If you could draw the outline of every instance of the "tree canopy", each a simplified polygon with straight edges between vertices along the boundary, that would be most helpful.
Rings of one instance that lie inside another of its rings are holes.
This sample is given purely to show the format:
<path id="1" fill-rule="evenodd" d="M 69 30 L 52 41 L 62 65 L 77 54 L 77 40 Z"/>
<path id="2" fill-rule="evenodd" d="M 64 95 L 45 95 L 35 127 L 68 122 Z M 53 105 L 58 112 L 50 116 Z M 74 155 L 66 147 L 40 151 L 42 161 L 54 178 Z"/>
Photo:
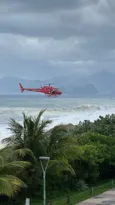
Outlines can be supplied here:
<path id="1" fill-rule="evenodd" d="M 9 196 L 13 196 L 20 188 L 26 186 L 28 187 L 26 193 L 29 196 L 36 196 L 40 197 L 42 188 L 42 171 L 40 166 L 39 157 L 42 156 L 49 156 L 50 159 L 47 171 L 47 192 L 49 196 L 55 190 L 77 190 L 79 187 L 84 189 L 88 186 L 95 183 L 100 180 L 114 178 L 115 172 L 115 115 L 108 115 L 104 117 L 100 116 L 98 119 L 93 122 L 87 121 L 81 122 L 77 125 L 69 127 L 69 130 L 67 125 L 58 125 L 50 130 L 45 129 L 52 122 L 49 120 L 42 120 L 42 116 L 45 111 L 46 110 L 42 110 L 36 117 L 28 116 L 23 113 L 23 124 L 18 123 L 15 119 L 10 119 L 8 126 L 12 134 L 11 136 L 2 140 L 6 147 L 0 152 L 0 195 L 4 194 Z M 15 189 L 11 189 L 11 185 Z M 21 191 L 19 194 L 23 195 Z"/>

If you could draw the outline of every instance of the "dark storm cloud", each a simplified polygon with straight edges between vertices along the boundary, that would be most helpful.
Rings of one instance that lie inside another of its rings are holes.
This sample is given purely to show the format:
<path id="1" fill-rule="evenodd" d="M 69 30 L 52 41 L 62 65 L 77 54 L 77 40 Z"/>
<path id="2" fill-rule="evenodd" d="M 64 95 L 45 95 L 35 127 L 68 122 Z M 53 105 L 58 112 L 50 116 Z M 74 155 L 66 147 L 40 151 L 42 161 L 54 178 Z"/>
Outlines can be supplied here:
<path id="1" fill-rule="evenodd" d="M 89 73 L 102 69 L 114 69 L 115 63 L 115 42 L 114 38 L 115 28 L 115 0 L 43 0 L 0 0 L 0 59 L 2 67 L 0 69 L 1 75 L 12 75 L 22 75 L 22 69 L 24 77 L 25 75 L 36 77 L 36 76 L 45 78 L 49 76 L 68 74 L 76 72 Z"/>
<path id="2" fill-rule="evenodd" d="M 98 2 L 98 0 L 64 0 L 63 1 L 59 0 L 60 1 L 54 0 L 42 0 L 44 1 L 38 0 L 15 0 L 10 0 L 10 4 L 8 0 L 3 0 L 1 1 L 0 14 L 0 31 L 3 32 L 9 32 L 17 34 L 21 34 L 26 35 L 47 37 L 62 38 L 68 37 L 74 35 L 81 35 L 85 28 L 83 23 L 81 24 L 82 19 L 82 15 L 80 13 L 80 9 L 84 9 L 86 7 L 96 5 Z M 86 30 L 84 34 L 88 32 Z"/>
<path id="3" fill-rule="evenodd" d="M 98 3 L 99 0 L 70 0 L 62 0 L 64 1 L 58 0 L 60 1 L 54 0 L 47 0 L 49 1 L 43 0 L 26 0 L 28 1 L 20 0 L 10 0 L 10 3 L 9 0 L 1 0 L 1 5 L 5 12 L 5 8 L 8 8 L 10 12 L 11 11 L 26 11 L 33 12 L 31 11 L 45 12 L 49 12 L 59 10 L 67 10 L 65 9 L 71 10 L 71 9 L 83 7 L 89 5 Z"/>

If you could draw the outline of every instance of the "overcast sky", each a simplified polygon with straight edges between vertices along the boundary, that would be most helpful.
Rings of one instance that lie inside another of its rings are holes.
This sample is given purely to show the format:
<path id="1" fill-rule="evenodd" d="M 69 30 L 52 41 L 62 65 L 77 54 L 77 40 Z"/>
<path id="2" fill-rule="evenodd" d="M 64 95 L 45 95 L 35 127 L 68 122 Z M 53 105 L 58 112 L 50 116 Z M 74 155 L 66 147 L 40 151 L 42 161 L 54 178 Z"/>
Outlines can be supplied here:
<path id="1" fill-rule="evenodd" d="M 102 70 L 115 70 L 115 0 L 0 0 L 0 77 L 5 76 L 14 76 L 37 79 L 46 79 L 55 76 L 65 75 L 86 74 L 84 75 Z"/>

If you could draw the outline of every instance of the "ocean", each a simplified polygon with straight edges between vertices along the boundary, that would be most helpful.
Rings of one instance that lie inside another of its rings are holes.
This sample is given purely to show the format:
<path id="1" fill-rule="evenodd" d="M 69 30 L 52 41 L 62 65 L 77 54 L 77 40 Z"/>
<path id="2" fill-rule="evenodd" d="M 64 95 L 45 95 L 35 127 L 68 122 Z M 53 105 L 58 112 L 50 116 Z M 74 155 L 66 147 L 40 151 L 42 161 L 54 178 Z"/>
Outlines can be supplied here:
<path id="1" fill-rule="evenodd" d="M 51 119 L 52 123 L 49 128 L 61 123 L 65 124 L 70 123 L 76 124 L 80 121 L 89 120 L 93 121 L 99 117 L 99 115 L 105 116 L 106 114 L 110 114 L 115 113 L 115 99 L 98 98 L 90 99 L 92 98 L 85 99 L 87 98 L 68 98 L 60 97 L 52 98 L 44 96 L 45 97 L 33 96 L 27 96 L 21 95 L 17 96 L 17 95 L 12 96 L 8 95 L 0 95 L 0 140 L 10 135 L 11 134 L 7 128 L 8 128 L 8 123 L 11 117 L 12 118 L 16 119 L 20 124 L 22 121 L 22 112 L 24 112 L 28 115 L 36 116 L 39 112 L 40 110 L 45 109 L 47 109 L 46 110 L 43 116 L 44 119 Z"/>

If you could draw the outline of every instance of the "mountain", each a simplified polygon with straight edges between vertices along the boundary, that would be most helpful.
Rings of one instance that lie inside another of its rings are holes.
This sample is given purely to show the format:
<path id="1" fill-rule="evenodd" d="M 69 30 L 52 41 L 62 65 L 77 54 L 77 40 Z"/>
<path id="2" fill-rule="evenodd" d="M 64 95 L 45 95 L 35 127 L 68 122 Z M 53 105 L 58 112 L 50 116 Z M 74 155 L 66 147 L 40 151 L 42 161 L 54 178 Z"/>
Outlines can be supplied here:
<path id="1" fill-rule="evenodd" d="M 94 95 L 98 94 L 98 91 L 93 84 L 87 84 L 83 86 L 78 86 L 77 88 L 77 85 L 74 89 L 74 93 L 75 93 L 80 96 L 87 96 Z"/>
<path id="2" fill-rule="evenodd" d="M 78 78 L 76 82 L 76 76 L 74 79 L 69 77 L 65 78 L 66 77 L 60 77 L 62 78 L 58 78 L 55 84 L 55 86 L 62 90 L 65 95 L 83 96 L 89 96 L 96 95 L 98 92 L 94 85 L 92 84 L 87 84 L 81 83 L 80 85 L 80 81 L 78 84 Z M 55 79 L 50 79 L 48 83 L 48 79 L 46 83 L 46 81 L 34 80 L 32 80 L 16 78 L 5 77 L 0 79 L 0 93 L 4 93 L 17 94 L 15 93 L 19 94 L 20 93 L 19 82 L 25 87 L 37 88 L 43 86 L 41 85 L 48 84 L 50 82 L 52 82 L 51 80 L 55 81 L 53 80 Z M 25 94 L 34 94 L 29 92 L 30 93 L 25 92 Z"/>
<path id="3" fill-rule="evenodd" d="M 88 89 L 89 87 L 93 87 L 94 89 L 93 83 L 90 83 L 85 80 L 82 80 L 83 77 L 78 75 L 73 75 L 69 76 L 65 76 L 57 77 L 45 80 L 44 83 L 48 84 L 47 83 L 49 82 L 54 83 L 56 87 L 61 88 L 59 89 L 63 90 L 64 93 L 69 94 L 75 94 L 73 93 L 77 94 L 81 92 L 87 92 L 86 88 L 88 85 Z"/>
<path id="4" fill-rule="evenodd" d="M 93 83 L 94 86 L 98 89 L 100 93 L 105 93 L 114 92 L 115 90 L 115 73 L 114 73 L 107 71 L 101 71 L 103 72 L 96 73 L 87 77 L 86 81 L 88 82 L 86 83 Z"/>
<path id="5" fill-rule="evenodd" d="M 104 71 L 103 71 L 87 76 L 80 76 L 76 75 L 66 76 L 57 77 L 49 79 L 43 81 L 37 80 L 30 80 L 26 79 L 16 78 L 5 77 L 0 79 L 0 93 L 15 93 L 19 94 L 20 93 L 19 84 L 17 83 L 21 82 L 24 87 L 36 87 L 34 88 L 40 87 L 45 84 L 54 83 L 56 87 L 57 87 L 62 90 L 65 95 L 84 96 L 100 96 L 104 95 L 111 96 L 115 96 L 115 73 Z M 28 94 L 32 94 L 34 93 L 30 93 Z"/>
<path id="6" fill-rule="evenodd" d="M 55 79 L 56 78 L 52 79 L 51 80 L 57 83 L 55 84 L 57 85 L 63 89 L 65 93 L 67 90 L 67 85 L 68 87 L 68 92 L 72 92 L 73 88 L 75 90 L 76 88 L 76 93 L 77 91 L 78 93 L 77 88 L 85 86 L 86 88 L 85 92 L 88 93 L 86 92 L 90 93 L 91 86 L 92 88 L 92 94 L 94 90 L 94 95 L 97 94 L 96 89 L 98 92 L 99 97 L 101 95 L 115 96 L 115 73 L 114 73 L 107 71 L 100 71 L 102 72 L 98 72 L 85 77 L 83 76 L 80 77 L 76 75 L 73 76 L 73 75 L 66 77 L 59 77 Z M 90 88 L 86 86 L 90 85 Z M 80 89 L 79 90 L 80 92 Z M 84 94 L 85 96 L 85 93 Z"/>

